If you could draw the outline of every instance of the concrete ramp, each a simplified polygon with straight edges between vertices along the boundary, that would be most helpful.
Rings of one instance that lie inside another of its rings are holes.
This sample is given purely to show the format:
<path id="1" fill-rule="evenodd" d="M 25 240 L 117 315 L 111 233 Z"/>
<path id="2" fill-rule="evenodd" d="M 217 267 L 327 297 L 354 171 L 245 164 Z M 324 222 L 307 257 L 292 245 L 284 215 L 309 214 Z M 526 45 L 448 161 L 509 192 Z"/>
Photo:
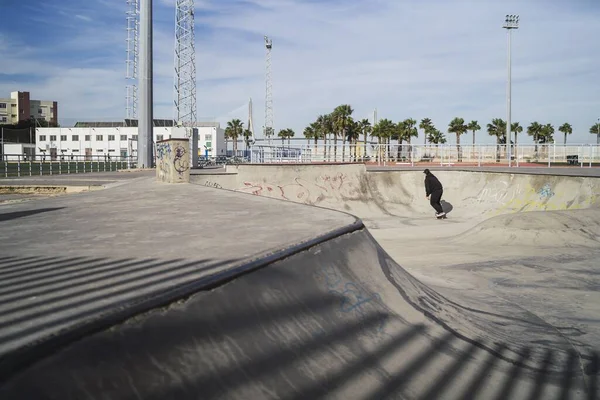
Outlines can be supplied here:
<path id="1" fill-rule="evenodd" d="M 544 399 L 553 398 L 592 399 L 597 397 L 597 356 L 593 353 L 576 353 L 560 335 L 525 313 L 504 317 L 486 308 L 467 308 L 454 303 L 414 278 L 390 258 L 364 228 L 317 245 L 211 290 L 202 291 L 165 309 L 158 309 L 78 341 L 14 377 L 0 388 L 0 399 L 58 398 L 63 399 L 347 399 Z M 501 333 L 507 325 L 517 326 L 524 340 L 517 344 Z M 452 321 L 462 322 L 462 332 L 453 328 Z"/>

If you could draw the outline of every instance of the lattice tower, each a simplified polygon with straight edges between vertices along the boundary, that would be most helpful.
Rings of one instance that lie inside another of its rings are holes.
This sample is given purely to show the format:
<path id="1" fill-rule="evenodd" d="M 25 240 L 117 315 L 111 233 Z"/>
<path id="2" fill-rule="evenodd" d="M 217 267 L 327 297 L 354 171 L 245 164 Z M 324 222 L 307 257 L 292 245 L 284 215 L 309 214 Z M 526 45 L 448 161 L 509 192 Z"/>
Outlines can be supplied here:
<path id="1" fill-rule="evenodd" d="M 137 87 L 138 72 L 139 36 L 139 0 L 127 0 L 126 23 L 127 36 L 126 45 L 126 78 L 127 82 L 126 89 L 126 119 L 137 119 L 138 98 Z"/>
<path id="2" fill-rule="evenodd" d="M 188 137 L 191 136 L 191 129 L 197 123 L 196 94 L 196 66 L 195 43 L 194 20 L 194 0 L 177 0 L 176 4 L 175 43 L 175 98 L 174 102 L 175 108 L 175 119 L 177 124 L 186 127 Z"/>

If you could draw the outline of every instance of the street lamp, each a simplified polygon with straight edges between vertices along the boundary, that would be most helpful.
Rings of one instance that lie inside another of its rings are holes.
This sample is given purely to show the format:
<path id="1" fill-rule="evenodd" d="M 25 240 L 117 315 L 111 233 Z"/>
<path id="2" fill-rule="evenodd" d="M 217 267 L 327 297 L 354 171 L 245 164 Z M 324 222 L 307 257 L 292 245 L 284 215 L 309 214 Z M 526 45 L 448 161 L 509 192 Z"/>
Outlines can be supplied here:
<path id="1" fill-rule="evenodd" d="M 507 118 L 506 129 L 508 164 L 510 168 L 511 165 L 511 96 L 511 29 L 518 29 L 519 19 L 519 15 L 506 15 L 505 22 L 503 28 L 507 30 L 507 68 L 508 72 L 507 83 Z"/>
<path id="2" fill-rule="evenodd" d="M 599 144 L 600 146 L 600 118 L 598 118 L 597 131 L 597 144 Z"/>

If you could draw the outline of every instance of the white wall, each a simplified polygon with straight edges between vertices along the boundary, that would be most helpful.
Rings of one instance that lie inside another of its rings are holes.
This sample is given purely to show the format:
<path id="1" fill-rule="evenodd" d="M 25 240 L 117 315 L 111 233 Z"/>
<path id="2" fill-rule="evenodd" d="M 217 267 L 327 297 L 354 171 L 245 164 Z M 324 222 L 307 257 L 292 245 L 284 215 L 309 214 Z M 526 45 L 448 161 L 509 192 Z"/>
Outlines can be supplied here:
<path id="1" fill-rule="evenodd" d="M 36 128 L 36 139 L 37 153 L 41 154 L 44 149 L 46 154 L 50 154 L 50 149 L 56 149 L 57 155 L 64 154 L 86 156 L 86 149 L 90 149 L 88 154 L 95 157 L 108 155 L 112 158 L 116 157 L 137 155 L 137 143 L 138 127 L 117 127 L 115 128 Z M 172 137 L 179 137 L 186 129 L 177 127 L 154 127 L 153 132 L 153 141 L 168 139 Z"/>
<path id="2" fill-rule="evenodd" d="M 35 156 L 35 145 L 31 144 L 15 143 L 4 143 L 3 148 L 3 152 L 0 153 L 5 155 L 4 158 L 5 161 L 22 161 L 33 159 L 32 156 Z M 27 153 L 27 157 L 23 156 Z"/>

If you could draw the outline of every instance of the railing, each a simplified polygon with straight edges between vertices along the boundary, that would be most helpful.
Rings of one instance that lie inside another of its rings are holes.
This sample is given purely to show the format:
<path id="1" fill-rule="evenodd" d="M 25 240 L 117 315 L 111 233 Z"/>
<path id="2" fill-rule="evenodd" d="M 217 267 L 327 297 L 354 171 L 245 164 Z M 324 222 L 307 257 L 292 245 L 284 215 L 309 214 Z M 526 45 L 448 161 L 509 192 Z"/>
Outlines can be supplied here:
<path id="1" fill-rule="evenodd" d="M 96 172 L 105 172 L 136 168 L 137 166 L 137 157 L 120 157 L 73 155 L 59 155 L 55 156 L 43 155 L 38 155 L 32 156 L 13 154 L 0 155 L 0 177 L 15 177 L 72 174 Z"/>
<path id="2" fill-rule="evenodd" d="M 250 149 L 251 163 L 348 163 L 357 162 L 383 166 L 394 165 L 434 165 L 447 166 L 452 165 L 475 166 L 574 166 L 585 167 L 600 166 L 600 145 L 570 145 L 548 144 L 511 146 L 511 159 L 509 160 L 506 145 L 458 145 L 388 144 L 368 144 L 353 145 L 303 145 L 299 146 L 271 145 L 255 145 Z"/>

